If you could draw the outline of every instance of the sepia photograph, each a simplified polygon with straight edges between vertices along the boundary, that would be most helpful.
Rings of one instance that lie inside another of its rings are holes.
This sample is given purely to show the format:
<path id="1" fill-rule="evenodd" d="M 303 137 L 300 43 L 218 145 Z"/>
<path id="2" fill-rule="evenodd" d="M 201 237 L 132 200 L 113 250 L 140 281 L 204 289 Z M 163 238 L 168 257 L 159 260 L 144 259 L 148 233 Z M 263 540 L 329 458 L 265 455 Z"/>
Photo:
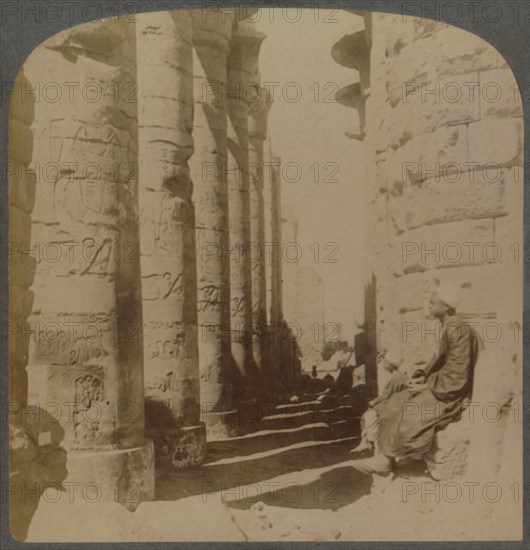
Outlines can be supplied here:
<path id="1" fill-rule="evenodd" d="M 9 396 L 2 403 L 2 424 L 9 426 L 9 480 L 2 484 L 2 507 L 13 543 L 216 542 L 524 541 L 523 508 L 528 496 L 523 477 L 523 432 L 530 412 L 523 398 L 523 276 L 527 259 L 524 237 L 524 110 L 528 116 L 528 89 L 516 77 L 507 53 L 457 23 L 470 14 L 464 2 L 434 2 L 435 12 L 423 10 L 424 2 L 396 2 L 392 12 L 319 6 L 204 3 L 192 8 L 135 5 L 78 1 L 66 13 L 63 3 L 2 2 L 2 24 L 38 15 L 40 26 L 63 17 L 61 31 L 44 34 L 9 81 L 4 72 L 2 99 L 8 124 L 5 184 L 9 197 L 1 257 L 8 274 L 6 317 L 2 319 L 2 350 L 9 373 Z M 515 35 L 530 13 L 515 13 L 511 2 L 476 2 L 474 16 L 492 24 L 512 18 Z"/>

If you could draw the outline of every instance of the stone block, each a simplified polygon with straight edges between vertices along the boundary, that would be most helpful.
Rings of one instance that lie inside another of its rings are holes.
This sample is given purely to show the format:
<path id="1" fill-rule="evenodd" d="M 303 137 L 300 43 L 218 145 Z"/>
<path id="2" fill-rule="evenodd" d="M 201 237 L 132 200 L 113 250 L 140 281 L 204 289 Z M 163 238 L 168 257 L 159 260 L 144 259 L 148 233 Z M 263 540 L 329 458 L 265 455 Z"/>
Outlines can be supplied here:
<path id="1" fill-rule="evenodd" d="M 448 480 L 462 475 L 466 473 L 467 459 L 470 436 L 470 424 L 466 419 L 462 418 L 461 420 L 451 423 L 443 429 L 437 431 L 431 450 L 424 456 L 424 460 L 431 475 L 435 480 Z"/>
<path id="2" fill-rule="evenodd" d="M 512 289 L 505 287 L 503 280 L 507 270 L 502 264 L 492 263 L 488 265 L 448 268 L 433 271 L 433 277 L 441 283 L 448 283 L 457 287 L 461 288 L 462 302 L 457 312 L 470 316 L 494 315 L 500 303 L 511 295 Z"/>
<path id="3" fill-rule="evenodd" d="M 406 183 L 418 183 L 436 174 L 448 177 L 472 169 L 464 164 L 468 159 L 467 146 L 468 141 L 467 132 L 467 124 L 454 126 L 443 127 L 413 138 L 395 151 L 387 167 L 389 187 L 390 191 L 398 192 Z"/>
<path id="4" fill-rule="evenodd" d="M 425 255 L 422 255 L 422 243 L 430 243 L 432 240 L 432 226 L 428 225 L 424 225 L 415 229 L 409 230 L 402 233 L 397 236 L 391 241 L 392 253 L 391 265 L 390 267 L 394 275 L 398 275 L 423 271 L 426 269 Z M 427 245 L 423 245 L 424 250 Z"/>
<path id="5" fill-rule="evenodd" d="M 407 44 L 399 36 L 387 49 L 392 59 L 387 72 L 389 99 L 393 106 L 403 99 L 404 83 L 413 83 L 420 86 L 427 85 L 456 76 L 461 76 L 474 72 L 494 69 L 498 67 L 500 55 L 494 47 L 475 35 L 453 26 L 442 25 L 433 21 L 419 23 L 427 32 L 414 35 L 414 40 Z"/>
<path id="6" fill-rule="evenodd" d="M 20 72 L 16 79 L 10 102 L 9 113 L 9 119 L 13 118 L 26 125 L 29 127 L 33 121 L 35 113 L 35 96 L 29 92 L 32 87 L 24 73 Z"/>
<path id="7" fill-rule="evenodd" d="M 481 118 L 492 117 L 502 117 L 515 116 L 522 117 L 523 113 L 523 104 L 519 88 L 511 70 L 507 69 L 494 69 L 480 72 L 480 100 Z"/>
<path id="8" fill-rule="evenodd" d="M 397 231 L 401 233 L 408 229 L 413 229 L 425 224 L 435 224 L 451 222 L 472 218 L 491 218 L 508 214 L 507 196 L 505 189 L 512 185 L 514 180 L 514 171 L 495 167 L 491 169 L 476 170 L 458 175 L 458 181 L 452 181 L 441 177 L 428 179 L 421 185 L 412 185 L 404 188 L 402 195 L 398 197 L 389 197 L 389 214 L 393 221 Z"/>
<path id="9" fill-rule="evenodd" d="M 224 439 L 237 436 L 239 433 L 239 415 L 237 411 L 233 410 L 234 411 L 215 412 L 211 412 L 203 414 L 203 419 L 206 425 L 206 436 L 208 441 L 212 441 Z"/>
<path id="10" fill-rule="evenodd" d="M 485 219 L 483 220 L 468 220 L 424 226 L 401 234 L 395 241 L 394 272 L 398 274 L 418 272 L 437 268 L 489 264 L 499 254 L 494 239 L 494 219 Z"/>
<path id="11" fill-rule="evenodd" d="M 17 287 L 21 289 L 27 289 L 32 285 L 36 267 L 36 262 L 34 257 L 18 251 L 12 254 L 9 259 L 10 287 Z"/>
<path id="12" fill-rule="evenodd" d="M 511 296 L 499 304 L 498 315 L 500 319 L 522 321 L 522 303 L 521 299 L 523 284 L 523 268 L 530 259 L 529 249 L 523 245 L 523 229 L 522 200 L 520 199 L 514 207 L 518 209 L 511 215 L 495 219 L 495 242 L 503 253 L 501 261 L 505 268 L 503 283 L 504 287 L 511 289 Z"/>
<path id="13" fill-rule="evenodd" d="M 500 165 L 511 165 L 521 159 L 523 143 L 523 132 L 522 119 L 512 118 L 497 119 L 492 117 L 470 124 L 468 128 L 468 162 L 473 163 L 477 163 L 482 166 L 492 163 Z"/>
<path id="14" fill-rule="evenodd" d="M 456 222 L 441 224 L 435 224 L 431 226 L 431 245 L 440 244 L 440 255 L 430 267 L 445 267 L 467 265 L 489 264 L 496 255 L 489 248 L 494 240 L 494 219 L 481 219 L 479 220 L 464 220 Z"/>
<path id="15" fill-rule="evenodd" d="M 407 45 L 399 38 L 394 44 L 391 51 L 398 52 L 398 55 L 394 55 L 391 62 L 387 66 L 387 81 L 386 86 L 391 107 L 393 107 L 406 100 L 407 93 L 415 89 L 419 86 L 427 85 L 437 80 L 437 65 L 433 60 L 433 39 L 428 39 L 415 41 Z"/>
<path id="16" fill-rule="evenodd" d="M 36 175 L 34 171 L 27 169 L 26 163 L 14 163 L 8 167 L 9 187 L 9 198 L 10 204 L 28 213 L 32 211 L 35 202 L 36 188 Z"/>
<path id="17" fill-rule="evenodd" d="M 385 49 L 388 53 L 389 57 L 393 57 L 397 56 L 405 45 L 409 44 L 415 39 L 416 35 L 414 26 L 410 22 L 404 22 L 401 15 L 396 14 L 378 14 L 378 17 L 375 21 L 375 25 L 381 29 L 383 40 L 381 41 Z"/>
<path id="18" fill-rule="evenodd" d="M 419 41 L 434 34 L 440 33 L 450 27 L 450 26 L 444 23 L 438 22 L 426 17 L 413 17 L 412 20 L 412 27 L 414 31 L 414 41 Z"/>
<path id="19" fill-rule="evenodd" d="M 515 377 L 515 364 L 513 360 L 513 347 L 509 342 L 509 337 L 497 343 L 486 343 L 485 349 L 480 354 L 475 369 L 472 402 L 472 408 L 468 413 L 474 415 L 468 419 L 473 428 L 471 435 L 469 458 L 469 472 L 478 480 L 490 480 L 496 478 L 501 466 L 502 452 L 504 434 L 508 426 L 520 423 L 522 411 L 519 404 L 513 404 L 512 399 L 517 392 L 521 381 Z M 487 461 L 483 460 L 485 456 L 489 457 Z"/>
<path id="20" fill-rule="evenodd" d="M 448 25 L 435 36 L 435 41 L 431 50 L 437 57 L 438 77 L 443 79 L 455 75 L 460 75 L 476 71 L 481 71 L 494 68 L 498 65 L 500 55 L 495 48 L 486 41 L 472 33 L 451 25 Z"/>
<path id="21" fill-rule="evenodd" d="M 61 277 L 61 281 L 54 281 L 55 277 L 46 277 L 43 266 L 56 265 L 41 261 L 37 268 L 34 290 L 36 295 L 34 307 L 36 311 L 43 311 L 57 313 L 78 313 L 85 315 L 91 314 L 96 315 L 105 310 L 102 308 L 113 298 L 114 279 L 112 275 L 92 277 L 89 279 L 85 277 L 83 294 L 79 292 L 79 277 Z M 60 292 L 64 299 L 64 303 L 58 303 L 53 289 Z"/>
<path id="22" fill-rule="evenodd" d="M 10 212 L 9 239 L 9 243 L 13 244 L 13 249 L 21 250 L 22 246 L 29 242 L 31 229 L 31 217 L 28 213 L 23 211 L 16 207 L 12 207 Z"/>
<path id="23" fill-rule="evenodd" d="M 21 290 L 17 291 L 10 292 L 10 318 L 15 319 L 26 319 L 30 314 L 33 306 L 34 298 L 33 291 L 28 291 L 19 287 L 14 287 Z"/>
<path id="24" fill-rule="evenodd" d="M 463 124 L 480 120 L 480 102 L 477 93 L 473 93 L 473 83 L 478 83 L 478 73 L 469 73 L 437 81 L 427 85 L 421 85 L 411 84 L 406 98 L 394 107 L 384 138 L 389 146 L 398 147 L 416 136 L 433 131 L 442 126 Z"/>
<path id="25" fill-rule="evenodd" d="M 65 483 L 71 482 L 78 483 L 82 487 L 89 484 L 96 485 L 98 492 L 98 503 L 119 503 L 130 510 L 135 510 L 142 501 L 153 500 L 155 495 L 154 464 L 154 450 L 152 441 L 144 441 L 141 446 L 103 452 L 99 451 L 70 451 L 67 455 L 67 466 L 68 476 Z"/>
<path id="26" fill-rule="evenodd" d="M 173 469 L 182 469 L 200 465 L 203 461 L 206 453 L 206 431 L 205 424 L 202 423 L 196 426 L 186 426 L 181 428 L 158 430 L 154 429 L 148 431 L 148 435 L 152 439 L 154 443 L 156 463 L 158 467 Z"/>
<path id="27" fill-rule="evenodd" d="M 397 278 L 393 286 L 393 292 L 396 296 L 395 300 L 398 313 L 404 313 L 416 311 L 423 311 L 428 298 L 430 289 L 432 285 L 430 285 L 430 277 L 428 273 L 413 273 Z"/>

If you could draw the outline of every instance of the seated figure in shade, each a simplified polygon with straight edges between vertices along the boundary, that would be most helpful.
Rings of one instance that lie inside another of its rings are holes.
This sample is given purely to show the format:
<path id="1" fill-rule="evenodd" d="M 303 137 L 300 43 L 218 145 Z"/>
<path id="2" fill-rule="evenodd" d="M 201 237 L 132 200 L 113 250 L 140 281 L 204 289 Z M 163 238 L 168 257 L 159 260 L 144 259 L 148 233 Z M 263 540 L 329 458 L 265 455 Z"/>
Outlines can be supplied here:
<path id="1" fill-rule="evenodd" d="M 431 294 L 429 308 L 431 316 L 442 321 L 442 330 L 438 353 L 425 369 L 416 371 L 407 384 L 407 389 L 392 395 L 380 411 L 376 454 L 371 458 L 354 460 L 352 465 L 361 472 L 382 475 L 387 475 L 393 471 L 397 459 L 422 457 L 430 450 L 437 430 L 446 426 L 451 422 L 459 419 L 471 396 L 474 369 L 482 342 L 471 326 L 464 321 L 456 312 L 461 300 L 460 290 L 450 285 L 441 285 Z"/>
<path id="2" fill-rule="evenodd" d="M 375 449 L 377 445 L 377 438 L 380 412 L 392 395 L 406 389 L 408 380 L 407 375 L 399 370 L 401 359 L 397 351 L 390 350 L 386 352 L 382 361 L 382 365 L 385 370 L 391 374 L 381 394 L 377 397 L 368 402 L 368 408 L 361 418 L 361 441 L 359 445 L 350 452 L 354 453 L 360 453 L 366 451 L 371 451 Z"/>

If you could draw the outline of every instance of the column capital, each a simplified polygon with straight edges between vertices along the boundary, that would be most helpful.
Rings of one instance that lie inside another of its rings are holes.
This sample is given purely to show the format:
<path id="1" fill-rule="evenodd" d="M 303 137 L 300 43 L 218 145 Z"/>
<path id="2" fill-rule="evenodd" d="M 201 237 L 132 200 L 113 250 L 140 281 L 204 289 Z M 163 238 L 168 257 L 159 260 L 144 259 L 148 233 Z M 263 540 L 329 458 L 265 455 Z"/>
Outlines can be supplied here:
<path id="1" fill-rule="evenodd" d="M 345 35 L 337 42 L 332 46 L 331 55 L 335 62 L 341 65 L 349 68 L 358 70 L 363 84 L 367 85 L 369 81 L 369 73 L 370 51 L 366 29 L 351 34 Z"/>
<path id="2" fill-rule="evenodd" d="M 127 33 L 122 24 L 118 22 L 114 22 L 107 20 L 88 23 L 74 27 L 61 32 L 51 37 L 45 41 L 44 47 L 48 49 L 61 52 L 65 58 L 75 60 L 78 55 L 87 55 L 92 56 L 96 59 L 102 57 L 107 58 L 111 52 L 115 50 L 126 41 Z"/>
<path id="3" fill-rule="evenodd" d="M 259 56 L 261 45 L 266 36 L 265 34 L 257 31 L 253 23 L 243 21 L 234 26 L 232 36 L 230 51 L 227 64 L 227 81 L 229 88 L 228 93 L 232 96 L 239 95 L 243 101 L 250 103 L 254 94 L 253 90 L 259 88 Z M 236 93 L 239 88 L 239 94 Z"/>
<path id="4" fill-rule="evenodd" d="M 264 140 L 266 138 L 267 130 L 267 124 L 269 112 L 272 104 L 272 100 L 269 88 L 257 84 L 255 90 L 256 94 L 254 100 L 253 98 L 250 104 L 249 117 L 249 134 L 257 136 Z"/>
<path id="5" fill-rule="evenodd" d="M 363 140 L 365 133 L 365 120 L 366 112 L 365 108 L 367 95 L 364 92 L 361 81 L 356 83 L 348 85 L 338 90 L 335 94 L 335 100 L 341 105 L 357 110 L 359 117 L 359 128 L 345 132 L 346 136 L 352 139 Z"/>
<path id="6" fill-rule="evenodd" d="M 193 37 L 194 45 L 198 47 L 209 47 L 213 49 L 220 50 L 223 54 L 227 55 L 230 50 L 230 44 L 232 32 L 232 28 L 234 24 L 234 16 L 229 10 L 221 9 L 216 10 L 214 14 L 209 14 L 200 9 L 190 9 L 193 22 Z"/>
<path id="7" fill-rule="evenodd" d="M 356 82 L 356 83 L 345 86 L 339 89 L 335 94 L 335 100 L 340 104 L 347 107 L 359 110 L 363 106 L 365 98 L 362 92 L 362 87 L 360 82 Z"/>

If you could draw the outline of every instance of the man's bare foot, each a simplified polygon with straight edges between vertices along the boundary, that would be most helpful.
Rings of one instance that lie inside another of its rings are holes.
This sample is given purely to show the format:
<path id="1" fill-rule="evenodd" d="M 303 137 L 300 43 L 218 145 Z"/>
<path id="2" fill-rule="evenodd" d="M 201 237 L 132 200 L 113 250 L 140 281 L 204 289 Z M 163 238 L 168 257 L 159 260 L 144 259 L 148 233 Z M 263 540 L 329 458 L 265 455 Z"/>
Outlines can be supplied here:
<path id="1" fill-rule="evenodd" d="M 369 451 L 374 451 L 374 444 L 368 441 L 362 440 L 358 446 L 353 449 L 350 450 L 350 453 L 354 454 L 358 454 Z"/>
<path id="2" fill-rule="evenodd" d="M 391 473 L 394 467 L 394 459 L 381 454 L 377 454 L 372 457 L 365 459 L 354 460 L 352 466 L 359 471 L 363 473 L 370 474 L 385 475 Z"/>

